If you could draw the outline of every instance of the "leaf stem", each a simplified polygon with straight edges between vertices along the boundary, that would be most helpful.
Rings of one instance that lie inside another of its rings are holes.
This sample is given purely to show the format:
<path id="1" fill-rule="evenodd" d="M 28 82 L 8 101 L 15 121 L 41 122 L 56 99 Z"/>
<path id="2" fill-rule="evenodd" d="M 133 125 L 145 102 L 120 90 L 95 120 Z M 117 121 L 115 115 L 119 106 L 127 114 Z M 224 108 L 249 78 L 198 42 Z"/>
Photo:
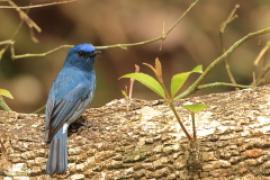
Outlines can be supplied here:
<path id="1" fill-rule="evenodd" d="M 173 112 L 179 124 L 184 132 L 184 133 L 189 140 L 191 141 L 192 139 L 191 135 L 189 134 L 186 128 L 182 122 L 177 112 L 173 103 L 174 102 L 169 102 L 169 106 L 170 108 Z"/>
<path id="2" fill-rule="evenodd" d="M 193 140 L 196 141 L 197 139 L 196 127 L 195 118 L 195 113 L 193 112 L 191 112 L 192 124 L 193 136 Z"/>

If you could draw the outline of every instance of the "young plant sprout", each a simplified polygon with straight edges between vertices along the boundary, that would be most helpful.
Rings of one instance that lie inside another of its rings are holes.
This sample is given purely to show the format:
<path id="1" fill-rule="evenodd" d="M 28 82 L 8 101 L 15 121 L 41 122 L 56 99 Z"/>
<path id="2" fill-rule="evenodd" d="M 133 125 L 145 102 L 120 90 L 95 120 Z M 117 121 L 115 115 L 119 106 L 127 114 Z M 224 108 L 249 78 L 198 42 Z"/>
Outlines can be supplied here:
<path id="1" fill-rule="evenodd" d="M 178 122 L 186 136 L 190 141 L 195 139 L 196 137 L 196 133 L 195 131 L 195 136 L 192 137 L 186 128 L 177 112 L 174 104 L 175 100 L 176 100 L 180 99 L 181 95 L 180 91 L 185 83 L 188 79 L 193 73 L 197 73 L 199 74 L 203 73 L 203 70 L 201 65 L 199 65 L 192 69 L 191 71 L 179 73 L 174 75 L 171 80 L 170 87 L 170 92 L 165 85 L 163 78 L 162 67 L 160 60 L 157 57 L 155 60 L 155 66 L 150 65 L 152 64 L 142 63 L 146 66 L 154 73 L 155 77 L 153 77 L 147 74 L 140 72 L 131 73 L 123 75 L 120 79 L 125 78 L 130 78 L 136 80 L 151 90 L 156 94 L 163 98 L 166 104 L 167 104 L 174 114 Z M 196 105 L 194 105 L 194 107 L 190 109 L 196 112 Z M 195 119 L 194 121 L 194 129 L 195 127 Z"/>
<path id="2" fill-rule="evenodd" d="M 208 107 L 204 104 L 200 103 L 198 103 L 194 104 L 182 105 L 183 108 L 187 110 L 191 113 L 192 123 L 193 139 L 195 141 L 197 140 L 196 125 L 195 117 L 195 113 L 201 112 L 202 111 L 206 109 Z"/>

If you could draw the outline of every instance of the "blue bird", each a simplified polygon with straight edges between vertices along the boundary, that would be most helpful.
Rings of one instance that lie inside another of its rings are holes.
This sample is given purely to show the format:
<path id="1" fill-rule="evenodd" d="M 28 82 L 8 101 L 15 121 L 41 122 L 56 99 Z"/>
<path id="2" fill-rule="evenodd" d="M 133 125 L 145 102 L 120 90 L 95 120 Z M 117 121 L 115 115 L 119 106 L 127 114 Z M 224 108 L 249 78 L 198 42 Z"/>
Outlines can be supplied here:
<path id="1" fill-rule="evenodd" d="M 91 44 L 79 44 L 70 49 L 63 66 L 53 83 L 49 94 L 46 106 L 45 131 L 45 138 L 47 143 L 49 143 L 49 150 L 48 161 L 46 167 L 46 174 L 64 173 L 67 168 L 68 161 L 67 144 L 67 137 L 69 125 L 79 118 L 91 101 L 95 92 L 96 82 L 96 77 L 94 67 L 95 57 L 99 51 Z"/>

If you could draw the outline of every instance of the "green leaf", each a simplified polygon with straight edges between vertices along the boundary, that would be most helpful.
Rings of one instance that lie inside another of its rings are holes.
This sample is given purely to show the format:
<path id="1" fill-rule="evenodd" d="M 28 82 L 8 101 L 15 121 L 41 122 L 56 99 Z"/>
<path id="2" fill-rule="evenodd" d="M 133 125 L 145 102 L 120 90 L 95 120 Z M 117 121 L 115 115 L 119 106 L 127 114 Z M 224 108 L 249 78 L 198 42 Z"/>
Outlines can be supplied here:
<path id="1" fill-rule="evenodd" d="M 206 109 L 208 107 L 206 105 L 201 103 L 196 103 L 198 104 L 185 105 L 181 106 L 191 112 L 195 113 L 200 112 Z"/>
<path id="2" fill-rule="evenodd" d="M 202 65 L 199 65 L 197 66 L 190 71 L 176 74 L 172 77 L 171 82 L 171 93 L 172 97 L 176 97 L 175 96 L 182 87 L 192 73 L 199 73 L 201 74 L 203 72 Z"/>
<path id="3" fill-rule="evenodd" d="M 15 99 L 14 98 L 8 90 L 4 89 L 0 89 L 0 96 L 3 96 L 11 99 Z"/>
<path id="4" fill-rule="evenodd" d="M 120 79 L 125 78 L 129 78 L 134 79 L 138 81 L 145 86 L 163 98 L 165 98 L 165 93 L 160 83 L 151 76 L 144 73 L 131 73 L 123 75 Z"/>
<path id="5" fill-rule="evenodd" d="M 203 69 L 202 65 L 197 65 L 196 67 L 191 70 L 191 72 L 195 73 L 199 73 L 199 74 L 203 73 Z"/>

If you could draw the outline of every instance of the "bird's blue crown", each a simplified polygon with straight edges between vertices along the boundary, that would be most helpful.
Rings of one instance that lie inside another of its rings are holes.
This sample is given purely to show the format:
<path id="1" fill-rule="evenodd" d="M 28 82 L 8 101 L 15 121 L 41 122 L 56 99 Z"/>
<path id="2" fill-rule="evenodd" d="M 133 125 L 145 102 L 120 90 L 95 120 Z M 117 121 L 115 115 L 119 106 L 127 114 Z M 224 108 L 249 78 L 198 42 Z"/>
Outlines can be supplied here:
<path id="1" fill-rule="evenodd" d="M 82 51 L 90 53 L 93 52 L 95 52 L 96 48 L 91 44 L 86 43 L 82 44 L 79 44 L 75 46 L 71 49 L 71 51 L 76 52 Z"/>
<path id="2" fill-rule="evenodd" d="M 65 62 L 65 66 L 74 66 L 79 68 L 83 70 L 92 70 L 95 59 L 95 57 L 97 53 L 96 48 L 91 44 L 83 43 L 85 44 L 79 44 L 70 49 L 70 50 L 67 57 Z"/>

